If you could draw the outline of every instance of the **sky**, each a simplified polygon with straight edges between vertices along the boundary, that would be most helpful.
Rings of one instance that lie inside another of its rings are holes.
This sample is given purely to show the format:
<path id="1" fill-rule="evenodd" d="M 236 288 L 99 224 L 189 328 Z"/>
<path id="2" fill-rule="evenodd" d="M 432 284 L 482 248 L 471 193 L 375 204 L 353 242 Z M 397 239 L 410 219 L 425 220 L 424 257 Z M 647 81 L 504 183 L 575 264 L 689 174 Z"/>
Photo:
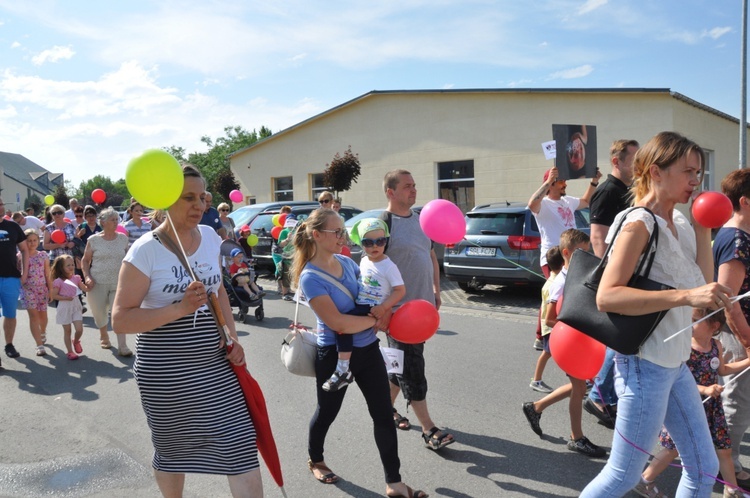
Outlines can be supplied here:
<path id="1" fill-rule="evenodd" d="M 265 126 L 276 132 L 373 90 L 507 88 L 667 88 L 738 118 L 740 111 L 741 0 L 514 0 L 411 0 L 345 1 L 283 0 L 273 1 L 171 0 L 100 2 L 77 0 L 0 0 L 0 151 L 21 154 L 50 171 L 64 174 L 75 186 L 99 173 L 116 180 L 124 177 L 128 162 L 148 148 L 179 146 L 190 152 L 206 152 L 201 136 L 223 137 L 225 127 L 239 125 L 249 130 Z"/>

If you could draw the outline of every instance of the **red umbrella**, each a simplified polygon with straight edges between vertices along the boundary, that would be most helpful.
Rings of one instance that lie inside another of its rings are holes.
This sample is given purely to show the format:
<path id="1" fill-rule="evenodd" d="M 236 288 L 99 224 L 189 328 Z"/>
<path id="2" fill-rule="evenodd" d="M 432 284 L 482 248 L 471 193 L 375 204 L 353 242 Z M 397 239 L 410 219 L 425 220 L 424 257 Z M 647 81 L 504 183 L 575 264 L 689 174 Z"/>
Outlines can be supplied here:
<path id="1" fill-rule="evenodd" d="M 265 400 L 262 390 L 258 383 L 247 370 L 246 364 L 240 365 L 230 364 L 236 375 L 244 396 L 256 433 L 256 442 L 258 449 L 274 480 L 281 489 L 283 495 L 287 497 L 283 487 L 283 477 L 277 448 L 270 423 Z M 220 330 L 224 335 L 227 352 L 231 352 L 234 345 L 229 335 L 227 327 L 220 309 L 217 297 L 211 293 L 209 299 Z"/>

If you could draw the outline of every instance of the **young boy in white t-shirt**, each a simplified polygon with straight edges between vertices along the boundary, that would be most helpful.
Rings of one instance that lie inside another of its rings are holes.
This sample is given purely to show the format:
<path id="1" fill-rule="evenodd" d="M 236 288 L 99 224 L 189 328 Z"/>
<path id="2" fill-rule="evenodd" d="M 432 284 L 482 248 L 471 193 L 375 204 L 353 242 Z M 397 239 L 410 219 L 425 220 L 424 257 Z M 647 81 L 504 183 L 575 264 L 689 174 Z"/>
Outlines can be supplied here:
<path id="1" fill-rule="evenodd" d="M 359 290 L 354 309 L 349 314 L 362 315 L 369 315 L 379 318 L 401 300 L 406 292 L 404 283 L 398 268 L 384 253 L 389 234 L 385 221 L 375 218 L 366 218 L 353 225 L 351 237 L 352 241 L 362 246 L 364 252 L 360 264 Z M 353 376 L 349 368 L 349 361 L 351 357 L 353 339 L 351 334 L 336 334 L 336 340 L 338 355 L 338 363 L 335 371 L 322 387 L 325 391 L 336 391 L 352 382 Z"/>

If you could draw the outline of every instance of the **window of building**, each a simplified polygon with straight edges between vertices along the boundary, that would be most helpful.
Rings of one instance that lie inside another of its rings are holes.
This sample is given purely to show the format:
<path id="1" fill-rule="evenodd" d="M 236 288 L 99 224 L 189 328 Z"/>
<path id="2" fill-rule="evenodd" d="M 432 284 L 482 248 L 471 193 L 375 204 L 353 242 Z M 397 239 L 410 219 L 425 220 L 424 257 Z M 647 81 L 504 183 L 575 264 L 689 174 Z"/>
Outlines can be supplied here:
<path id="1" fill-rule="evenodd" d="M 706 162 L 701 181 L 702 181 L 702 190 L 714 190 L 714 150 L 704 149 L 704 156 Z"/>
<path id="2" fill-rule="evenodd" d="M 475 204 L 474 175 L 474 160 L 463 160 L 459 161 L 441 162 L 437 164 L 438 174 L 438 188 L 440 198 L 448 200 L 456 204 L 464 213 L 472 209 Z"/>
<path id="3" fill-rule="evenodd" d="M 274 192 L 274 197 L 275 201 L 280 202 L 293 201 L 293 177 L 289 176 L 290 177 L 285 177 L 273 178 Z"/>
<path id="4" fill-rule="evenodd" d="M 324 185 L 324 173 L 318 173 L 316 174 L 310 174 L 311 196 L 312 201 L 317 199 L 321 192 L 328 190 Z"/>

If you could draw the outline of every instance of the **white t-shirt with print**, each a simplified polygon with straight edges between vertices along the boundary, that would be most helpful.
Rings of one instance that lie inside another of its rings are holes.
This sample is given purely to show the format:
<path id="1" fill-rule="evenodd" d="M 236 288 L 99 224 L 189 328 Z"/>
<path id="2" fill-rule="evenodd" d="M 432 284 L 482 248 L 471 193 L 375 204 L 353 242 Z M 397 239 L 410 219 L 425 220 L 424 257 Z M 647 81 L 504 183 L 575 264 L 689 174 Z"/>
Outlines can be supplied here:
<path id="1" fill-rule="evenodd" d="M 360 265 L 359 291 L 356 302 L 359 304 L 364 304 L 374 306 L 380 304 L 391 295 L 393 287 L 404 284 L 401 274 L 397 266 L 388 257 L 375 263 L 363 254 Z"/>
<path id="2" fill-rule="evenodd" d="M 561 234 L 567 229 L 576 228 L 575 216 L 574 213 L 580 203 L 580 199 L 568 196 L 564 196 L 557 200 L 553 200 L 546 196 L 542 200 L 540 205 L 539 212 L 534 214 L 538 225 L 541 237 L 541 252 L 540 265 L 546 265 L 546 253 L 550 248 L 559 244 Z"/>

